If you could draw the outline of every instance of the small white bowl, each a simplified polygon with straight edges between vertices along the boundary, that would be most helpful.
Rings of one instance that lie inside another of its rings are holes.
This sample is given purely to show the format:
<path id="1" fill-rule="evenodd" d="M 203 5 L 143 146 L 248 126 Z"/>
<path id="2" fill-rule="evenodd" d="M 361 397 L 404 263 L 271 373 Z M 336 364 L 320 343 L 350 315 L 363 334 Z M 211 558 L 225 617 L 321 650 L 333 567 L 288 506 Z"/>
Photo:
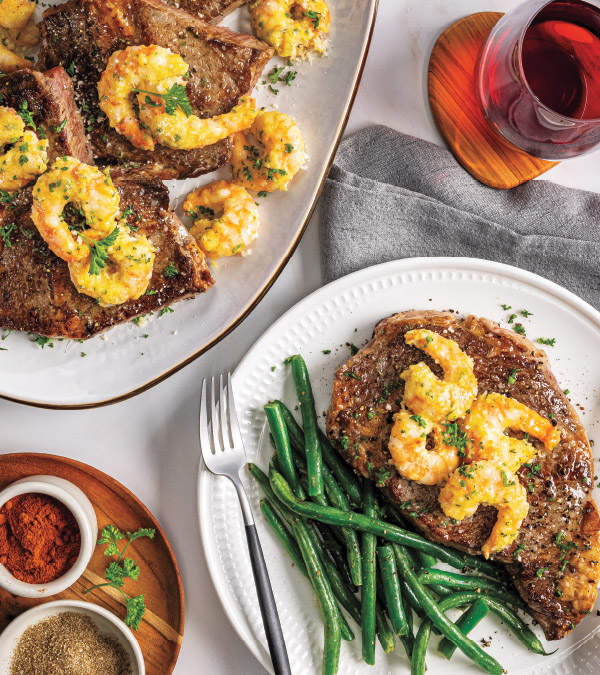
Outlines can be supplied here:
<path id="1" fill-rule="evenodd" d="M 4 565 L 0 565 L 0 587 L 17 596 L 36 598 L 47 597 L 62 592 L 73 584 L 84 572 L 92 556 L 96 544 L 97 534 L 97 520 L 93 506 L 85 494 L 74 484 L 64 479 L 48 475 L 37 475 L 17 481 L 0 492 L 0 508 L 7 502 L 20 495 L 30 493 L 39 493 L 53 497 L 65 505 L 74 516 L 80 531 L 80 552 L 73 566 L 63 575 L 55 580 L 45 584 L 29 584 L 15 578 Z"/>
<path id="2" fill-rule="evenodd" d="M 73 600 L 58 600 L 39 605 L 28 610 L 14 619 L 4 630 L 0 635 L 0 673 L 9 673 L 13 653 L 19 640 L 26 629 L 42 620 L 63 612 L 77 612 L 89 616 L 99 628 L 100 632 L 116 639 L 121 645 L 129 657 L 133 675 L 145 675 L 145 668 L 143 656 L 140 646 L 129 628 L 119 619 L 109 611 L 93 603 Z"/>

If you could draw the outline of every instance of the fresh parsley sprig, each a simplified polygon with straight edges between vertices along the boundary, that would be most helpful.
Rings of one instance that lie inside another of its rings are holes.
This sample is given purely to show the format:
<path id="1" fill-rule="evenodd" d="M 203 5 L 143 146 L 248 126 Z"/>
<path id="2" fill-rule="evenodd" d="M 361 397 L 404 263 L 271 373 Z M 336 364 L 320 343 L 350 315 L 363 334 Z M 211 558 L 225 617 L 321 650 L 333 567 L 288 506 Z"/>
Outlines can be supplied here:
<path id="1" fill-rule="evenodd" d="M 89 272 L 90 275 L 98 275 L 101 269 L 105 267 L 106 262 L 108 259 L 108 249 L 114 244 L 119 233 L 119 228 L 115 227 L 113 231 L 103 239 L 99 240 L 95 240 L 91 239 L 81 232 L 78 232 L 78 234 L 88 246 L 91 254 Z"/>
<path id="2" fill-rule="evenodd" d="M 125 624 L 134 630 L 138 630 L 146 609 L 144 595 L 129 597 L 122 589 L 126 579 L 139 580 L 140 568 L 136 561 L 124 556 L 131 543 L 141 537 L 147 537 L 153 539 L 155 535 L 155 530 L 151 528 L 141 528 L 136 532 L 123 532 L 113 525 L 108 525 L 103 529 L 97 545 L 106 545 L 104 556 L 117 556 L 117 560 L 111 562 L 105 571 L 106 582 L 95 585 L 85 590 L 84 595 L 100 587 L 109 586 L 118 590 L 125 597 L 126 609 Z M 118 545 L 123 539 L 128 539 L 127 543 L 121 551 Z"/>
<path id="3" fill-rule="evenodd" d="M 178 107 L 182 110 L 187 117 L 193 114 L 193 110 L 187 95 L 185 86 L 176 83 L 164 94 L 138 89 L 133 89 L 133 92 L 142 93 L 162 98 L 164 102 L 165 112 L 170 115 L 174 115 Z M 146 104 L 156 108 L 156 104 L 147 96 L 145 100 Z"/>

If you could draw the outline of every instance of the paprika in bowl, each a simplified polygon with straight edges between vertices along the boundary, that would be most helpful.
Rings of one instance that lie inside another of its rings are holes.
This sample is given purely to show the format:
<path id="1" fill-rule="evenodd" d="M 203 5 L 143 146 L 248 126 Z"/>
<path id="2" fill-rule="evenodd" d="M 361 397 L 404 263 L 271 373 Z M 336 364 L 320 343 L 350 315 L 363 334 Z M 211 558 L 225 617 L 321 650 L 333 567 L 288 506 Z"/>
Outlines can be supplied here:
<path id="1" fill-rule="evenodd" d="M 47 597 L 60 592 L 71 586 L 84 572 L 93 554 L 97 536 L 97 521 L 93 506 L 84 493 L 69 481 L 53 476 L 30 476 L 12 484 L 0 492 L 0 587 L 15 595 L 26 597 Z"/>

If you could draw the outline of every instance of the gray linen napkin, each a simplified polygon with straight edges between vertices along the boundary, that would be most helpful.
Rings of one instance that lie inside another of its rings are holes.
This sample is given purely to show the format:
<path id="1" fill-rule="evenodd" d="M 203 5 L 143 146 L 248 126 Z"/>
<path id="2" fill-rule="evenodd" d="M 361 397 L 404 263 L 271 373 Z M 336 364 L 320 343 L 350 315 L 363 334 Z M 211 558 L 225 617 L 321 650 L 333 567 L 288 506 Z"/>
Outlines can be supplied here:
<path id="1" fill-rule="evenodd" d="M 323 273 L 327 282 L 368 266 L 396 259 L 425 256 L 465 256 L 499 261 L 534 272 L 569 289 L 600 310 L 600 195 L 556 185 L 547 181 L 533 181 L 506 192 L 486 187 L 470 176 L 446 149 L 378 125 L 360 131 L 342 143 L 326 184 L 321 205 L 321 234 Z"/>

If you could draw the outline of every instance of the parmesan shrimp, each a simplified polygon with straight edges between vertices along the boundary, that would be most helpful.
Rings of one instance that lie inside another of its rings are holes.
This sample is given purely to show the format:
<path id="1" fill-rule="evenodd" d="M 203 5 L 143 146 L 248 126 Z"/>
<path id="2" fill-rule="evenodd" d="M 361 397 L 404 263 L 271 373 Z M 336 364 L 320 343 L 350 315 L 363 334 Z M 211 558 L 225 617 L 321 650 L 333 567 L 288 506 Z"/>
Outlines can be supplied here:
<path id="1" fill-rule="evenodd" d="M 117 305 L 132 299 L 137 299 L 145 293 L 152 275 L 155 254 L 153 246 L 144 235 L 132 235 L 120 230 L 113 245 L 107 248 L 108 258 L 104 267 L 95 274 L 90 273 L 90 262 L 91 254 L 89 249 L 86 257 L 70 261 L 68 265 L 72 282 L 79 292 L 97 299 L 100 306 Z M 97 231 L 88 230 L 85 237 L 97 241 L 106 236 Z"/>
<path id="2" fill-rule="evenodd" d="M 87 165 L 72 157 L 61 157 L 56 160 L 51 169 L 39 179 L 33 191 L 32 219 L 42 237 L 56 256 L 68 261 L 76 260 L 80 261 L 89 257 L 89 247 L 76 234 L 71 231 L 63 215 L 63 210 L 67 204 L 72 203 L 83 212 L 89 229 L 85 233 L 87 237 L 94 231 L 105 237 L 115 229 L 120 199 L 108 172 L 101 172 L 98 168 Z"/>
<path id="3" fill-rule="evenodd" d="M 479 504 L 486 504 L 497 508 L 497 520 L 488 539 L 482 549 L 486 558 L 510 545 L 517 537 L 522 523 L 528 513 L 529 507 L 525 489 L 514 474 L 507 474 L 496 463 L 488 461 L 481 461 L 470 464 L 464 464 L 452 473 L 440 492 L 439 501 L 442 509 L 447 516 L 459 521 L 475 514 Z"/>
<path id="4" fill-rule="evenodd" d="M 243 131 L 251 126 L 257 114 L 254 98 L 249 97 L 240 99 L 239 103 L 229 112 L 208 119 L 204 119 L 192 114 L 187 116 L 181 108 L 177 108 L 172 115 L 165 111 L 164 101 L 156 97 L 148 96 L 149 104 L 140 93 L 139 98 L 140 121 L 151 131 L 153 136 L 163 145 L 173 148 L 187 150 L 204 147 L 215 143 L 237 132 Z"/>
<path id="5" fill-rule="evenodd" d="M 148 46 L 131 46 L 112 54 L 98 84 L 99 106 L 107 116 L 111 126 L 124 136 L 136 147 L 147 150 L 154 150 L 155 142 L 150 131 L 142 127 L 136 113 L 133 94 L 137 88 L 164 95 L 174 84 L 185 85 L 186 81 L 184 77 L 188 70 L 188 66 L 179 55 L 173 53 L 168 49 L 152 45 Z M 144 102 L 147 93 L 140 96 Z"/>
<path id="6" fill-rule="evenodd" d="M 404 403 L 409 409 L 433 422 L 441 423 L 446 420 L 451 422 L 459 418 L 469 409 L 477 394 L 478 384 L 473 372 L 473 360 L 462 351 L 454 340 L 445 338 L 432 331 L 424 329 L 410 330 L 405 335 L 406 343 L 422 350 L 438 363 L 444 371 L 444 379 L 440 380 L 424 362 L 413 365 L 401 373 L 400 377 L 405 380 Z"/>
<path id="7" fill-rule="evenodd" d="M 436 424 L 417 415 L 411 415 L 410 411 L 403 410 L 395 415 L 389 445 L 392 461 L 402 477 L 426 485 L 434 485 L 442 482 L 459 466 L 458 448 L 449 446 L 444 443 L 440 425 Z M 432 450 L 427 450 L 427 439 L 432 432 L 434 436 L 434 446 Z"/>
<path id="8" fill-rule="evenodd" d="M 34 12 L 36 3 L 29 0 L 3 0 L 2 4 L 2 8 L 0 12 L 0 26 L 12 29 L 17 29 L 24 28 L 31 18 Z"/>
<path id="9" fill-rule="evenodd" d="M 493 460 L 510 472 L 516 472 L 521 465 L 532 460 L 537 452 L 536 448 L 526 440 L 509 437 L 504 432 L 508 429 L 525 432 L 530 436 L 538 439 L 544 443 L 545 448 L 549 453 L 560 441 L 560 432 L 546 419 L 530 408 L 512 398 L 508 398 L 496 393 L 480 394 L 471 407 L 470 412 L 465 417 L 462 425 L 470 440 L 468 455 L 475 460 Z"/>
<path id="10" fill-rule="evenodd" d="M 277 190 L 287 190 L 287 185 L 301 168 L 306 158 L 302 133 L 292 118 L 285 114 L 273 111 L 259 111 L 249 131 L 263 148 L 263 152 L 252 145 L 246 132 L 239 132 L 232 137 L 232 154 L 231 159 L 233 180 L 247 189 L 270 192 Z"/>
<path id="11" fill-rule="evenodd" d="M 252 26 L 257 36 L 273 46 L 280 57 L 293 59 L 298 58 L 306 58 L 310 52 L 325 53 L 327 45 L 325 36 L 329 30 L 330 20 L 330 14 L 328 6 L 324 0 L 255 0 L 249 4 Z"/>
<path id="12" fill-rule="evenodd" d="M 213 144 L 237 132 L 249 128 L 256 117 L 255 101 L 250 97 L 244 98 L 229 112 L 205 120 L 193 114 L 187 96 L 181 96 L 181 104 L 168 107 L 164 97 L 174 87 L 185 88 L 189 67 L 181 57 L 168 49 L 154 45 L 146 46 L 131 46 L 112 54 L 98 84 L 99 105 L 108 118 L 110 125 L 123 135 L 136 147 L 147 150 L 154 150 L 156 141 L 171 148 L 188 150 Z"/>
<path id="13" fill-rule="evenodd" d="M 14 109 L 0 106 L 0 148 L 5 145 L 12 144 L 12 148 L 0 156 L 0 189 L 7 191 L 15 191 L 25 186 L 46 170 L 47 166 L 47 153 L 48 141 L 39 139 L 33 131 L 25 130 L 24 122 Z"/>
<path id="14" fill-rule="evenodd" d="M 194 221 L 194 225 L 189 231 L 196 239 L 201 249 L 211 258 L 231 256 L 242 250 L 256 238 L 259 224 L 258 209 L 253 199 L 244 188 L 227 181 L 217 181 L 196 190 L 189 195 L 184 203 L 184 210 Z"/>

